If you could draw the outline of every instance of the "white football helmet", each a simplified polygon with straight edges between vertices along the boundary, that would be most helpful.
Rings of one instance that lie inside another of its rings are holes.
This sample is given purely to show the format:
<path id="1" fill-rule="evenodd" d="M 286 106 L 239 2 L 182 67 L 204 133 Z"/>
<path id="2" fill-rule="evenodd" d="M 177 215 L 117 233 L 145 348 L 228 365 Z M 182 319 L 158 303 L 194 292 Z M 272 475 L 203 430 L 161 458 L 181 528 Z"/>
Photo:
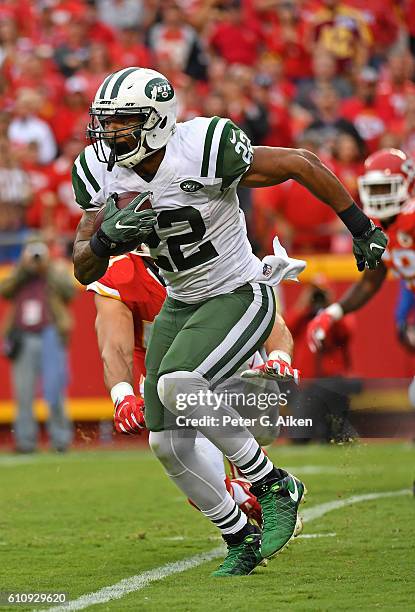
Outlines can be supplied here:
<path id="1" fill-rule="evenodd" d="M 404 152 L 397 149 L 389 148 L 380 150 L 372 154 L 365 160 L 364 169 L 364 174 L 358 178 L 359 195 L 366 215 L 379 220 L 391 218 L 399 214 L 407 201 L 413 194 L 415 183 L 415 165 L 412 159 Z"/>
<path id="2" fill-rule="evenodd" d="M 128 168 L 132 168 L 145 158 L 165 146 L 175 129 L 177 104 L 174 89 L 165 76 L 156 71 L 145 68 L 129 67 L 118 71 L 106 77 L 98 89 L 90 109 L 91 122 L 88 127 L 87 132 L 98 159 L 106 163 L 108 170 L 112 170 L 114 164 Z M 107 130 L 106 125 L 113 116 L 130 116 L 137 121 L 132 121 L 127 128 Z M 130 144 L 126 144 L 126 136 L 129 136 Z"/>

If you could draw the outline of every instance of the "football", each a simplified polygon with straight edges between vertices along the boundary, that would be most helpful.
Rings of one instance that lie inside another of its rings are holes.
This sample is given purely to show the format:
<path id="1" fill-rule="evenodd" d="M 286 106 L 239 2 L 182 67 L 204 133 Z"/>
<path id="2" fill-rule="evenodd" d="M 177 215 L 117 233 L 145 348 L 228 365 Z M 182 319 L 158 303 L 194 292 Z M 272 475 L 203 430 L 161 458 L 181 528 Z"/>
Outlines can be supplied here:
<path id="1" fill-rule="evenodd" d="M 118 193 L 117 208 L 122 209 L 126 207 L 130 204 L 133 199 L 140 195 L 140 192 L 123 192 L 119 194 Z M 105 205 L 97 212 L 94 222 L 94 232 L 96 232 L 100 227 L 103 220 L 105 209 Z M 151 208 L 151 204 L 150 199 L 145 199 L 142 203 L 139 208 L 139 210 L 146 210 Z"/>

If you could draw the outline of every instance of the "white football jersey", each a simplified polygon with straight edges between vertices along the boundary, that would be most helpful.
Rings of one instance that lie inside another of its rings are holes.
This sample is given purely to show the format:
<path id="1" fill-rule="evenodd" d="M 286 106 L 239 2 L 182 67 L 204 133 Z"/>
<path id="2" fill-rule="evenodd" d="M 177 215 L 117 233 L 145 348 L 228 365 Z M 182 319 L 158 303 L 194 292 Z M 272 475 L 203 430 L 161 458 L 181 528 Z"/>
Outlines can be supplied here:
<path id="1" fill-rule="evenodd" d="M 151 253 L 166 283 L 168 295 L 185 303 L 195 303 L 217 295 L 230 292 L 255 278 L 263 265 L 253 253 L 247 237 L 244 215 L 240 209 L 236 189 L 238 182 L 251 165 L 252 149 L 248 136 L 228 119 L 216 117 L 210 118 L 198 117 L 190 121 L 179 124 L 167 145 L 165 155 L 154 178 L 147 182 L 132 170 L 116 166 L 109 173 L 105 164 L 98 161 L 91 145 L 86 148 L 75 161 L 72 177 L 76 201 L 84 210 L 91 211 L 102 207 L 111 193 L 152 191 L 153 195 L 153 208 L 157 214 L 157 223 L 147 241 Z"/>

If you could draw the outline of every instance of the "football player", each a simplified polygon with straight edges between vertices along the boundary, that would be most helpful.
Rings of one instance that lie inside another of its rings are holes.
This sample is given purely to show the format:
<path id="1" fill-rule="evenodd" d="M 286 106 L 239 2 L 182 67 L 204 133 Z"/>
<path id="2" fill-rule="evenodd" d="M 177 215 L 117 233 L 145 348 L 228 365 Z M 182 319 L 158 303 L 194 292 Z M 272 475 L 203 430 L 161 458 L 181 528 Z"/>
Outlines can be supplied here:
<path id="1" fill-rule="evenodd" d="M 96 329 L 99 347 L 104 368 L 104 380 L 114 405 L 114 423 L 117 431 L 126 434 L 140 434 L 145 426 L 144 411 L 144 401 L 139 392 L 136 398 L 133 381 L 139 381 L 140 389 L 145 376 L 144 357 L 150 330 L 155 317 L 160 310 L 166 296 L 164 285 L 152 260 L 141 253 L 134 252 L 112 258 L 104 277 L 86 287 L 95 294 L 96 315 Z M 264 364 L 258 352 L 246 366 L 245 377 L 259 375 L 272 380 L 298 380 L 299 372 L 290 365 L 293 344 L 291 334 L 278 314 L 273 329 L 263 348 L 273 357 Z M 197 451 L 216 468 L 226 482 L 226 486 L 240 508 L 250 517 L 260 522 L 260 507 L 255 497 L 250 492 L 250 483 L 236 475 L 232 480 L 226 477 L 222 453 L 203 435 L 196 438 Z M 267 414 L 269 425 L 263 427 L 260 422 L 254 429 L 254 436 L 263 444 L 271 444 L 277 433 L 278 406 L 274 405 L 260 416 Z M 234 384 L 235 391 L 241 393 L 263 393 L 267 388 L 264 384 L 250 384 L 235 377 Z M 276 393 L 275 384 L 268 383 L 269 391 Z M 266 366 L 271 369 L 271 375 L 267 374 Z"/>
<path id="2" fill-rule="evenodd" d="M 130 66 L 107 76 L 97 92 L 90 109 L 91 123 L 88 130 L 91 142 L 74 163 L 73 184 L 77 202 L 84 209 L 75 240 L 73 257 L 76 278 L 85 285 L 98 279 L 106 272 L 110 256 L 124 252 L 132 241 L 147 244 L 167 285 L 167 298 L 153 326 L 146 355 L 145 403 L 150 445 L 172 479 L 220 530 L 228 546 L 228 555 L 214 576 L 249 575 L 262 559 L 277 554 L 295 534 L 299 506 L 304 494 L 304 483 L 271 463 L 246 427 L 229 419 L 234 412 L 214 390 L 220 380 L 229 378 L 262 345 L 273 327 L 276 307 L 272 287 L 286 275 L 275 257 L 275 265 L 265 265 L 252 254 L 236 192 L 237 186 L 260 187 L 273 185 L 295 178 L 335 210 L 352 233 L 358 269 L 376 268 L 386 245 L 386 237 L 357 206 L 336 177 L 312 154 L 304 150 L 252 146 L 246 134 L 227 118 L 199 118 L 176 124 L 176 95 L 170 82 L 159 72 Z M 250 526 L 214 469 L 195 452 L 195 441 L 198 431 L 215 444 L 248 480 L 262 507 L 263 533 Z M 141 192 L 128 206 L 119 211 L 114 194 L 129 191 Z M 94 212 L 105 204 L 105 214 L 100 228 L 94 232 Z M 139 210 L 151 193 L 153 209 Z M 177 425 L 179 417 L 189 424 L 185 431 Z"/>
<path id="3" fill-rule="evenodd" d="M 367 303 L 380 289 L 386 277 L 388 268 L 405 281 L 407 288 L 415 290 L 415 201 L 411 197 L 415 182 L 415 166 L 412 160 L 402 151 L 395 149 L 382 149 L 369 156 L 365 162 L 364 174 L 358 179 L 359 192 L 365 213 L 382 226 L 389 239 L 388 246 L 379 265 L 374 270 L 366 269 L 359 281 L 353 284 L 338 302 L 331 304 L 319 313 L 310 323 L 308 329 L 308 341 L 311 350 L 316 351 L 322 348 L 326 336 L 333 323 L 341 319 L 345 314 L 357 310 Z"/>

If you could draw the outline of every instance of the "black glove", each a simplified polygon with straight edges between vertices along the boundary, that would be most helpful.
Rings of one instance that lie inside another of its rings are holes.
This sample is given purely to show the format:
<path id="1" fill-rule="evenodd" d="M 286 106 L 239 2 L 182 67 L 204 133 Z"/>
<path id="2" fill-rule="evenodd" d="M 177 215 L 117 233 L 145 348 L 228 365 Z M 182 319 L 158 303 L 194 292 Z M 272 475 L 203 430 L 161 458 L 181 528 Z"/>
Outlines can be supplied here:
<path id="1" fill-rule="evenodd" d="M 119 209 L 116 205 L 118 194 L 113 194 L 106 200 L 105 213 L 101 226 L 98 230 L 92 237 L 90 241 L 91 250 L 99 257 L 107 257 L 124 253 L 133 250 L 146 239 L 156 222 L 156 214 L 153 209 L 139 210 L 140 203 L 148 199 L 150 192 L 145 192 L 134 198 L 124 209 Z"/>
<path id="2" fill-rule="evenodd" d="M 359 271 L 363 271 L 365 268 L 372 269 L 376 268 L 385 250 L 388 241 L 387 237 L 381 228 L 377 226 L 370 220 L 370 227 L 363 235 L 353 238 L 353 252 L 356 259 L 357 267 Z"/>

